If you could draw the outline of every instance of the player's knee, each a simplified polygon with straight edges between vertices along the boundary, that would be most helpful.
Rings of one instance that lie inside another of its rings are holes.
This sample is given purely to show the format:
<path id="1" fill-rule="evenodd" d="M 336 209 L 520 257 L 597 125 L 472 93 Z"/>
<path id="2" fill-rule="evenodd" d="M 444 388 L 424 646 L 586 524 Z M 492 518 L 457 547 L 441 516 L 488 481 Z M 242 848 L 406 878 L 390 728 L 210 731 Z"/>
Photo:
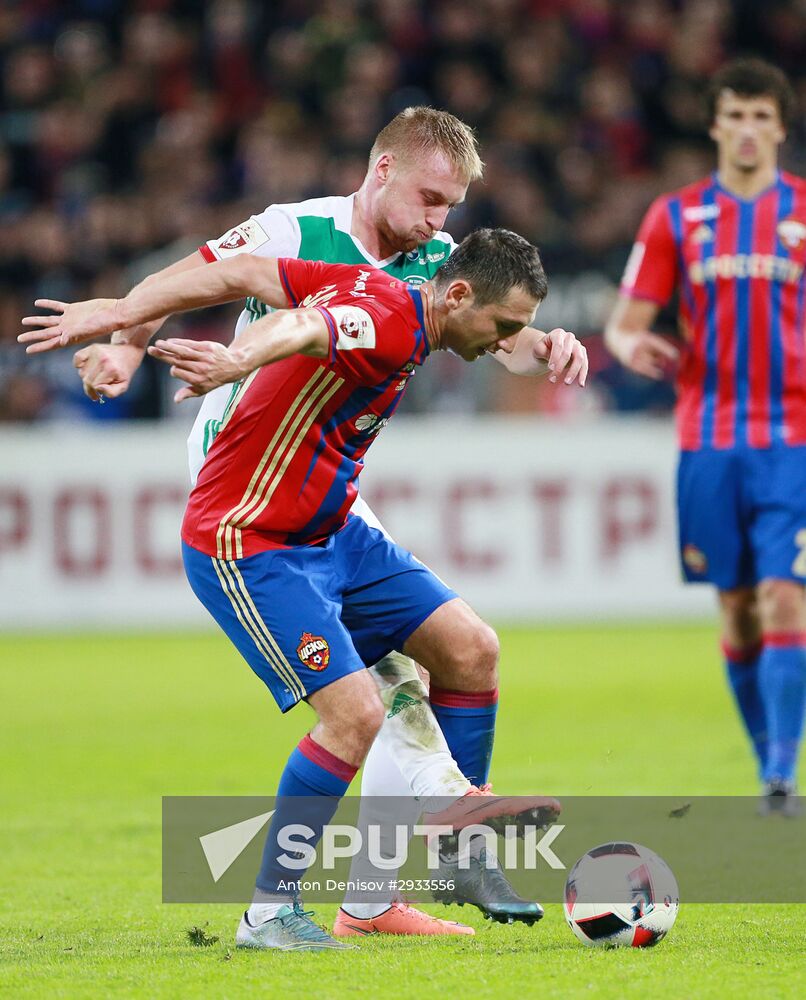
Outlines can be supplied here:
<path id="1" fill-rule="evenodd" d="M 355 705 L 351 711 L 350 726 L 357 741 L 368 749 L 381 727 L 385 713 L 383 703 L 377 694 L 374 698 L 369 698 L 362 702 Z"/>
<path id="2" fill-rule="evenodd" d="M 762 626 L 765 632 L 778 631 L 802 631 L 806 625 L 806 608 L 804 602 L 804 586 L 794 581 L 779 579 L 764 579 L 758 586 L 758 600 Z"/>
<path id="3" fill-rule="evenodd" d="M 721 591 L 719 596 L 720 602 L 723 640 L 732 647 L 741 648 L 758 642 L 760 632 L 759 609 L 755 590 L 746 588 L 729 591 Z"/>
<path id="4" fill-rule="evenodd" d="M 500 646 L 496 632 L 488 625 L 479 619 L 468 632 L 465 639 L 455 650 L 453 668 L 455 674 L 461 676 L 475 688 L 490 689 L 497 686 Z"/>

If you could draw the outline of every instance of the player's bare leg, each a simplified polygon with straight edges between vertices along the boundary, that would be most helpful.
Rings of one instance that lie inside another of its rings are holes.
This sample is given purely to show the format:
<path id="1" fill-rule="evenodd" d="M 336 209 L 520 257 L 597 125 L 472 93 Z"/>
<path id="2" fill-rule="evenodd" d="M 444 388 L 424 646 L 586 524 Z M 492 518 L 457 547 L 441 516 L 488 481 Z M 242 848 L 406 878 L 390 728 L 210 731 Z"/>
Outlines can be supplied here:
<path id="1" fill-rule="evenodd" d="M 360 671 L 341 678 L 310 695 L 307 700 L 318 716 L 318 720 L 311 732 L 311 737 L 327 751 L 357 768 L 361 766 L 383 722 L 384 709 L 375 685 L 366 671 Z"/>
<path id="2" fill-rule="evenodd" d="M 767 578 L 758 583 L 757 601 L 763 644 L 758 670 L 760 695 L 764 706 L 768 740 L 766 760 L 762 775 L 764 783 L 763 811 L 793 815 L 799 810 L 795 780 L 798 755 L 803 735 L 806 706 L 806 604 L 803 585 L 791 579 Z"/>

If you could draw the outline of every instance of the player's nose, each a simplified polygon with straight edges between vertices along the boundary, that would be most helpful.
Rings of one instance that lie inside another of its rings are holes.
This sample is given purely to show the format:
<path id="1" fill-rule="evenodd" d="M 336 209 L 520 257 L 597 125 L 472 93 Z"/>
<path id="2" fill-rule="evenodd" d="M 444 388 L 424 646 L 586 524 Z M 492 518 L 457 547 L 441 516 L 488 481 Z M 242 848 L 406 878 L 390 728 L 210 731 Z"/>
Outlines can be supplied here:
<path id="1" fill-rule="evenodd" d="M 428 211 L 426 215 L 426 222 L 432 233 L 439 231 L 444 226 L 448 211 L 447 207 L 443 208 L 439 207 Z"/>
<path id="2" fill-rule="evenodd" d="M 493 352 L 502 351 L 507 354 L 511 354 L 514 350 L 516 335 L 514 335 L 507 338 L 502 338 L 497 340 L 489 350 Z"/>

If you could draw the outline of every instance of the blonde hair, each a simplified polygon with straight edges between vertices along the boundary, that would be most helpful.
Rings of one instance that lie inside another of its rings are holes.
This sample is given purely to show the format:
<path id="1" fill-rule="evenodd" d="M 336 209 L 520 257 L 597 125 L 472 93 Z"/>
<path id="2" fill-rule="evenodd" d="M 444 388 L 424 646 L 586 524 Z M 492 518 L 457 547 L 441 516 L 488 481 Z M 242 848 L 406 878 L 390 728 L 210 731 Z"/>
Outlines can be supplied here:
<path id="1" fill-rule="evenodd" d="M 443 154 L 455 168 L 465 182 L 469 183 L 482 178 L 484 165 L 479 157 L 476 138 L 472 129 L 452 114 L 425 106 L 407 107 L 392 119 L 379 133 L 371 150 L 369 159 L 370 167 L 382 153 L 391 153 L 402 159 L 409 160 L 418 155 L 435 152 Z"/>

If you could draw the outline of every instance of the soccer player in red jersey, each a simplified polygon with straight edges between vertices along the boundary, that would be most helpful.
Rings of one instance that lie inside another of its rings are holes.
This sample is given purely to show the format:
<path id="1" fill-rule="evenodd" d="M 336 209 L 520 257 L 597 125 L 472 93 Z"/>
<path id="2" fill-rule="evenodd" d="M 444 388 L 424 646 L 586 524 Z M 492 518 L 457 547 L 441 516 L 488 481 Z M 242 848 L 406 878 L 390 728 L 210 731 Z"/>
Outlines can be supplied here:
<path id="1" fill-rule="evenodd" d="M 305 699 L 317 713 L 318 723 L 291 754 L 277 792 L 284 799 L 313 797 L 316 817 L 306 823 L 320 831 L 364 758 L 385 714 L 377 689 L 364 667 L 396 648 L 424 663 L 440 686 L 462 693 L 469 703 L 488 677 L 474 675 L 474 659 L 449 666 L 435 640 L 446 608 L 464 603 L 422 564 L 351 511 L 366 450 L 394 412 L 411 378 L 432 350 L 451 350 L 470 362 L 491 351 L 510 351 L 546 293 L 546 282 L 537 251 L 525 240 L 504 230 L 481 230 L 467 237 L 432 281 L 416 288 L 372 268 L 243 255 L 138 287 L 124 299 L 72 304 L 50 303 L 61 316 L 39 320 L 40 330 L 24 336 L 25 343 L 76 333 L 101 335 L 177 311 L 253 295 L 280 311 L 253 322 L 231 346 L 180 340 L 160 341 L 149 350 L 189 385 L 177 393 L 178 400 L 233 382 L 239 386 L 190 496 L 182 531 L 185 567 L 193 589 L 285 711 Z M 269 830 L 255 901 L 241 921 L 237 941 L 244 947 L 321 949 L 341 946 L 313 923 L 287 890 L 294 877 L 281 865 L 277 836 L 286 813 L 279 807 Z M 562 330 L 543 341 L 543 358 L 564 379 L 584 383 L 588 368 L 584 348 Z M 536 797 L 516 806 L 492 796 L 475 814 L 475 822 L 523 816 L 548 822 L 560 809 L 555 800 Z M 471 717 L 462 740 L 481 740 Z"/>
<path id="2" fill-rule="evenodd" d="M 265 258 L 280 257 L 374 266 L 410 284 L 431 278 L 456 246 L 449 234 L 441 231 L 453 206 L 463 201 L 468 185 L 481 177 L 483 169 L 472 130 L 452 114 L 432 108 L 410 106 L 394 117 L 379 133 L 370 152 L 367 173 L 359 190 L 350 196 L 317 198 L 294 204 L 272 205 L 145 281 L 208 266 L 207 262 L 244 254 Z M 371 669 L 387 711 L 380 733 L 363 765 L 361 789 L 367 804 L 372 796 L 460 797 L 487 783 L 498 694 L 493 684 L 469 706 L 456 692 L 427 687 L 413 662 L 395 651 Z M 454 853 L 441 854 L 439 875 L 452 884 L 451 901 L 473 904 L 497 921 L 534 923 L 544 912 L 536 901 L 524 901 L 508 884 L 502 872 L 483 868 L 483 850 L 467 870 L 458 869 Z M 75 354 L 75 362 L 90 397 L 103 400 L 124 393 L 160 321 L 114 332 L 111 344 L 92 344 Z M 493 676 L 497 649 L 485 624 L 456 609 L 453 620 L 444 624 L 442 652 L 449 658 L 485 661 Z M 229 385 L 206 395 L 187 443 L 192 482 L 222 421 L 232 392 Z M 384 914 L 384 902 L 350 901 L 350 917 L 371 920 L 373 933 L 438 933 L 438 921 L 425 922 L 411 905 Z M 542 331 L 530 328 L 523 330 L 512 353 L 496 352 L 491 356 L 515 375 L 542 374 Z M 490 738 L 471 754 L 467 742 L 456 760 L 451 752 L 451 732 L 471 715 Z M 250 295 L 234 329 L 236 336 L 268 310 L 266 305 Z M 353 510 L 375 527 L 382 527 L 368 505 L 357 495 Z"/>
<path id="3" fill-rule="evenodd" d="M 806 353 L 805 329 L 806 181 L 778 169 L 778 154 L 795 101 L 782 72 L 759 60 L 739 60 L 725 66 L 712 80 L 709 99 L 710 135 L 717 147 L 718 170 L 703 180 L 658 198 L 647 211 L 625 271 L 620 298 L 605 331 L 611 353 L 634 372 L 658 379 L 677 366 L 677 425 L 681 452 L 678 473 L 679 540 L 683 570 L 687 581 L 709 581 L 718 587 L 723 643 L 729 681 L 756 754 L 764 789 L 762 812 L 795 810 L 795 774 L 806 703 Z M 651 331 L 659 311 L 677 290 L 682 343 L 678 347 Z"/>

